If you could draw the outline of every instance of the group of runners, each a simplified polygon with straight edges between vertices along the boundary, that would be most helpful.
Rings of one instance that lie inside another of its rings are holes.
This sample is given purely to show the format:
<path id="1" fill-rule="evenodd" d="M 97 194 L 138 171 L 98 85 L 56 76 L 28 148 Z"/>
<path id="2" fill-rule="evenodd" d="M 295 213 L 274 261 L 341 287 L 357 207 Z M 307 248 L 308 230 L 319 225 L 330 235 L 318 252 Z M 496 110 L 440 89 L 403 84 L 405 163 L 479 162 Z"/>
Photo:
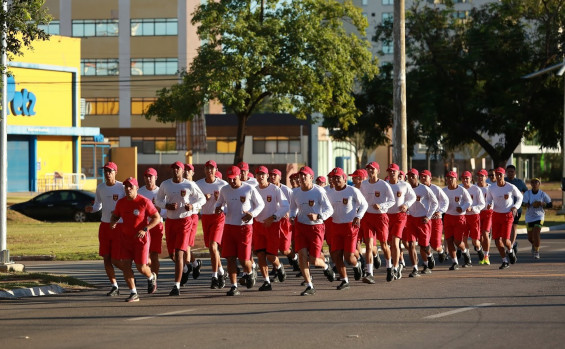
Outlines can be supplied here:
<path id="1" fill-rule="evenodd" d="M 222 289 L 229 283 L 228 296 L 240 295 L 240 286 L 254 288 L 260 272 L 263 282 L 258 291 L 271 291 L 273 282 L 285 282 L 287 274 L 280 256 L 285 255 L 291 268 L 303 278 L 304 296 L 316 294 L 310 270 L 312 266 L 323 269 L 324 276 L 331 282 L 339 280 L 338 291 L 351 288 L 346 264 L 352 268 L 354 279 L 369 284 L 375 284 L 374 272 L 382 266 L 378 245 L 383 254 L 387 282 L 401 279 L 406 265 L 403 248 L 407 253 L 411 267 L 409 278 L 431 273 L 436 264 L 434 250 L 440 262 L 451 260 L 450 271 L 472 266 L 471 245 L 478 256 L 479 264 L 490 265 L 490 246 L 493 239 L 501 259 L 500 269 L 505 269 L 517 261 L 516 223 L 520 217 L 522 205 L 528 208 L 525 217 L 534 258 L 539 259 L 540 233 L 544 217 L 544 208 L 551 207 L 551 198 L 540 189 L 540 179 L 531 179 L 531 191 L 515 175 L 515 166 L 487 171 L 483 169 L 476 173 L 477 182 L 473 185 L 473 173 L 466 171 L 459 177 L 455 171 L 447 172 L 445 189 L 433 184 L 431 171 L 410 169 L 405 175 L 395 163 L 388 166 L 386 180 L 379 179 L 380 165 L 373 161 L 349 175 L 354 185 L 348 185 L 348 176 L 341 167 L 334 168 L 327 176 L 316 176 L 310 167 L 305 166 L 290 176 L 290 188 L 281 183 L 281 170 L 257 166 L 253 177 L 246 162 L 229 167 L 224 182 L 214 160 L 209 160 L 204 167 L 205 178 L 193 182 L 194 166 L 177 161 L 170 166 L 172 177 L 156 186 L 157 171 L 149 167 L 144 173 L 145 185 L 140 187 L 136 179 L 131 177 L 122 182 L 116 181 L 117 165 L 109 161 L 104 167 L 104 182 L 97 187 L 95 203 L 87 211 L 103 210 L 99 233 L 99 254 L 103 257 L 105 269 L 112 286 L 107 296 L 120 295 L 114 267 L 121 269 L 130 292 L 127 302 L 139 301 L 132 265 L 147 278 L 147 293 L 156 292 L 163 232 L 165 236 L 168 255 L 175 263 L 174 284 L 169 296 L 178 296 L 191 275 L 196 280 L 200 275 L 202 262 L 191 253 L 200 219 L 205 245 L 209 249 L 211 264 L 211 289 Z M 323 250 L 324 242 L 328 246 L 330 256 L 325 256 Z M 226 270 L 221 262 L 223 257 L 227 261 Z"/>

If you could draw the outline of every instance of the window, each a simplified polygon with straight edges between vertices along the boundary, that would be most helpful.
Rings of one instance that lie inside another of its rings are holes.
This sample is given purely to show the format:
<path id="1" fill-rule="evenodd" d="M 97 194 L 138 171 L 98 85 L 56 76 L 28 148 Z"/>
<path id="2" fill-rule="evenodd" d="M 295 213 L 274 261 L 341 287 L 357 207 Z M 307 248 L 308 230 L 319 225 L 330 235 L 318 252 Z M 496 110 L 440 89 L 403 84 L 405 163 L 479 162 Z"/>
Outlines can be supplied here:
<path id="1" fill-rule="evenodd" d="M 394 48 L 393 43 L 382 44 L 382 50 L 383 54 L 393 54 L 394 50 Z"/>
<path id="2" fill-rule="evenodd" d="M 301 150 L 300 138 L 276 137 L 253 137 L 253 153 L 260 154 L 286 154 L 299 153 Z"/>
<path id="3" fill-rule="evenodd" d="M 161 19 L 132 19 L 130 23 L 131 31 L 131 36 L 165 36 L 178 35 L 178 20 L 175 18 Z"/>
<path id="4" fill-rule="evenodd" d="M 382 0 L 382 5 L 392 5 L 394 4 L 394 0 Z"/>
<path id="5" fill-rule="evenodd" d="M 383 22 L 388 21 L 393 21 L 394 17 L 394 14 L 391 12 L 383 12 L 382 15 L 382 20 Z"/>
<path id="6" fill-rule="evenodd" d="M 363 6 L 367 6 L 368 4 L 368 0 L 362 0 L 362 4 Z"/>
<path id="7" fill-rule="evenodd" d="M 454 12 L 453 12 L 452 16 L 457 19 L 466 19 L 468 15 L 467 11 L 456 11 Z"/>
<path id="8" fill-rule="evenodd" d="M 131 59 L 131 75 L 175 75 L 178 70 L 178 58 L 143 58 L 139 59 Z"/>
<path id="9" fill-rule="evenodd" d="M 137 152 L 143 154 L 171 153 L 176 153 L 176 139 L 173 137 L 131 137 L 131 147 L 137 146 Z"/>
<path id="10" fill-rule="evenodd" d="M 81 59 L 81 76 L 102 76 L 119 75 L 119 66 L 118 59 Z"/>
<path id="11" fill-rule="evenodd" d="M 56 20 L 52 21 L 49 24 L 45 25 L 38 25 L 38 28 L 42 30 L 46 33 L 52 35 L 59 35 L 60 33 L 60 21 L 54 21 Z"/>
<path id="12" fill-rule="evenodd" d="M 72 20 L 72 37 L 89 37 L 98 36 L 102 37 L 109 36 L 118 36 L 119 31 L 118 28 L 118 20 Z"/>
<path id="13" fill-rule="evenodd" d="M 142 115 L 147 109 L 150 105 L 156 101 L 156 98 L 131 98 L 131 114 L 134 115 Z"/>
<path id="14" fill-rule="evenodd" d="M 206 141 L 207 145 L 206 153 L 210 153 L 225 154 L 235 153 L 236 143 L 236 138 L 218 137 L 207 137 Z"/>
<path id="15" fill-rule="evenodd" d="M 119 115 L 119 98 L 86 98 L 86 115 Z"/>

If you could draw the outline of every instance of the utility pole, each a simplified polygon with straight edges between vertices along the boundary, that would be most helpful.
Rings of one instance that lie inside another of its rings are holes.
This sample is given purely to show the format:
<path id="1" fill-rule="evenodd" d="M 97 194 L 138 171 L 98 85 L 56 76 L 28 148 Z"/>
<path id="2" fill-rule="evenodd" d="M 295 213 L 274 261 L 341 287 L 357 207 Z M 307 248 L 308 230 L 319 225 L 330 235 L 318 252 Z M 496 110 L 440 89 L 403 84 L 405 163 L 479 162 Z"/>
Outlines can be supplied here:
<path id="1" fill-rule="evenodd" d="M 4 21 L 1 25 L 1 33 L 2 49 L 0 68 L 2 71 L 2 92 L 0 126 L 0 268 L 10 263 L 9 252 L 7 249 L 7 105 L 7 55 L 7 23 Z M 2 18 L 6 19 L 7 9 L 7 0 L 2 0 L 2 8 L 3 14 Z"/>
<path id="2" fill-rule="evenodd" d="M 399 165 L 400 169 L 404 171 L 408 171 L 407 152 L 407 128 L 406 105 L 406 69 L 405 46 L 405 0 L 394 0 L 393 37 L 394 42 L 393 83 L 393 110 L 394 114 L 393 123 L 393 162 Z"/>

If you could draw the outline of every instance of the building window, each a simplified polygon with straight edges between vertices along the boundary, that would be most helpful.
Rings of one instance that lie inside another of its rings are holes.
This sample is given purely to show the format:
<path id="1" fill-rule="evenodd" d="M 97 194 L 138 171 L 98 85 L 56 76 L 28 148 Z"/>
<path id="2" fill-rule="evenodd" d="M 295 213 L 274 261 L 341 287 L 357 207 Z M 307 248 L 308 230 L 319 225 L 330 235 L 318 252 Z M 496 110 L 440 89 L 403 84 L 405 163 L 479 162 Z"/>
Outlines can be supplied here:
<path id="1" fill-rule="evenodd" d="M 156 101 L 156 98 L 131 98 L 131 114 L 134 115 L 141 115 L 146 111 L 148 107 Z"/>
<path id="2" fill-rule="evenodd" d="M 393 54 L 394 50 L 394 47 L 392 41 L 391 43 L 387 43 L 382 45 L 382 50 L 383 54 Z"/>
<path id="3" fill-rule="evenodd" d="M 131 59 L 131 75 L 175 75 L 178 70 L 178 58 L 142 58 L 140 59 Z"/>
<path id="4" fill-rule="evenodd" d="M 394 0 L 382 0 L 382 5 L 392 5 L 394 4 Z"/>
<path id="5" fill-rule="evenodd" d="M 173 137 L 131 137 L 131 147 L 137 146 L 137 152 L 143 154 L 173 153 L 177 153 L 176 146 L 176 139 Z"/>
<path id="6" fill-rule="evenodd" d="M 301 153 L 301 144 L 299 138 L 279 137 L 253 137 L 253 153 L 258 154 L 286 154 Z"/>
<path id="7" fill-rule="evenodd" d="M 392 22 L 394 18 L 394 14 L 391 12 L 383 12 L 382 15 L 382 20 L 383 22 L 387 21 L 391 21 Z"/>
<path id="8" fill-rule="evenodd" d="M 456 11 L 452 13 L 452 16 L 457 19 L 466 19 L 468 15 L 467 11 Z"/>
<path id="9" fill-rule="evenodd" d="M 130 24 L 131 28 L 131 36 L 171 36 L 178 35 L 178 20 L 175 18 L 163 18 L 161 19 L 132 19 Z"/>
<path id="10" fill-rule="evenodd" d="M 227 154 L 231 154 L 235 153 L 236 143 L 236 138 L 220 137 L 207 137 L 206 141 L 207 145 L 206 153 Z"/>
<path id="11" fill-rule="evenodd" d="M 368 0 L 362 0 L 362 4 L 363 6 L 367 6 L 368 4 Z"/>
<path id="12" fill-rule="evenodd" d="M 59 35 L 60 33 L 60 21 L 59 21 L 53 20 L 55 21 L 51 21 L 49 24 L 43 25 L 38 25 L 38 29 L 40 29 L 44 31 L 46 33 L 52 35 Z"/>
<path id="13" fill-rule="evenodd" d="M 102 76 L 119 75 L 119 64 L 118 59 L 81 59 L 81 76 Z"/>
<path id="14" fill-rule="evenodd" d="M 86 98 L 86 115 L 119 115 L 119 98 Z"/>
<path id="15" fill-rule="evenodd" d="M 72 20 L 72 37 L 91 37 L 98 36 L 102 37 L 113 36 L 118 36 L 119 31 L 118 20 Z"/>

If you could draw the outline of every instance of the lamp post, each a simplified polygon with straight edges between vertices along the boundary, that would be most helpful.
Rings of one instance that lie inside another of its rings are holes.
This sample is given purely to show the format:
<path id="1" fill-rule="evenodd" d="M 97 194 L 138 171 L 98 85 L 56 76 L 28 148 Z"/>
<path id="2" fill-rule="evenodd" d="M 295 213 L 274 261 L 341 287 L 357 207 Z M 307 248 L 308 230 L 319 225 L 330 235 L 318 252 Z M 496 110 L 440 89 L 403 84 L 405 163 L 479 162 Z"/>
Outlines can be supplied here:
<path id="1" fill-rule="evenodd" d="M 556 213 L 559 214 L 565 214 L 565 77 L 564 80 L 564 105 L 563 112 L 564 118 L 562 140 L 561 148 L 562 158 L 563 156 L 562 171 L 562 206 L 561 210 Z M 563 62 L 543 69 L 536 72 L 531 73 L 522 77 L 522 78 L 527 79 L 533 78 L 539 76 L 557 69 L 559 69 L 556 75 L 561 77 L 565 72 L 565 59 Z"/>

